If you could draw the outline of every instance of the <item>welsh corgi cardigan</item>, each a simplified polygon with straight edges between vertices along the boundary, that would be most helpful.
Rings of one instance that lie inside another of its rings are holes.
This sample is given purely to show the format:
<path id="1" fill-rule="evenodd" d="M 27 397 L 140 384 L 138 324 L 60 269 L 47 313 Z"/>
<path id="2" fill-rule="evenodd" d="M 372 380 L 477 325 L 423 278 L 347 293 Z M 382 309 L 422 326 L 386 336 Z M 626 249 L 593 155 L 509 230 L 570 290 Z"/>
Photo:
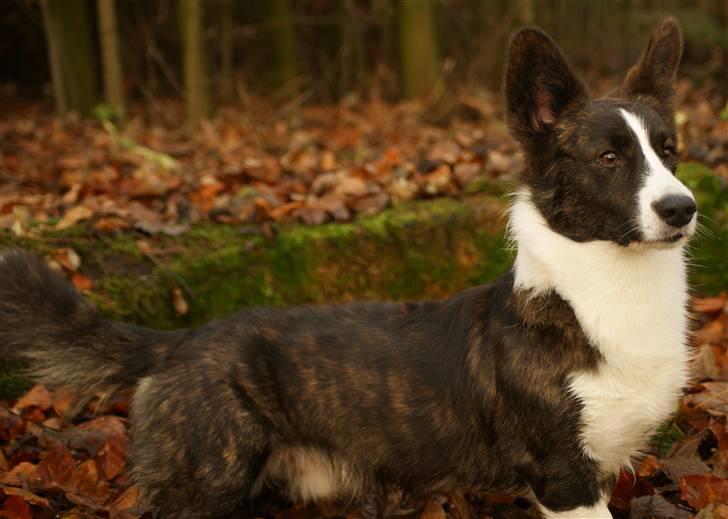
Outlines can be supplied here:
<path id="1" fill-rule="evenodd" d="M 367 496 L 392 487 L 417 496 L 431 491 L 520 491 L 533 497 L 546 518 L 607 518 L 609 496 L 617 474 L 643 448 L 653 431 L 672 411 L 687 378 L 687 290 L 684 247 L 696 228 L 696 203 L 690 191 L 673 175 L 677 164 L 673 98 L 683 39 L 677 22 L 668 18 L 657 27 L 644 53 L 618 90 L 606 98 L 593 99 L 548 35 L 532 27 L 516 33 L 511 42 L 505 84 L 508 128 L 524 148 L 528 164 L 510 212 L 509 232 L 519 251 L 512 269 L 490 285 L 472 288 L 445 300 L 408 303 L 369 303 L 288 309 L 251 309 L 195 330 L 161 332 L 105 320 L 92 305 L 38 259 L 19 250 L 4 251 L 0 260 L 0 354 L 26 361 L 34 378 L 51 386 L 75 386 L 81 393 L 128 386 L 135 389 L 131 413 L 130 472 L 150 508 L 163 518 L 246 517 L 251 499 L 267 485 L 278 485 L 293 498 L 361 504 Z"/>

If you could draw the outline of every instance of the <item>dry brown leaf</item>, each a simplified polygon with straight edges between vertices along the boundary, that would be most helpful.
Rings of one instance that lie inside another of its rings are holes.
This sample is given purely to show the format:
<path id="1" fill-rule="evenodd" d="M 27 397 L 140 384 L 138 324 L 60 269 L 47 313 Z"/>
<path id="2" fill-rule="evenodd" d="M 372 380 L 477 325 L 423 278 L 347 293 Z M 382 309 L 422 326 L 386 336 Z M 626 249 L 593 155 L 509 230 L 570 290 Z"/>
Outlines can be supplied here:
<path id="1" fill-rule="evenodd" d="M 138 487 L 132 485 L 116 498 L 109 507 L 109 519 L 135 519 L 141 516 L 144 510 L 140 510 L 141 504 L 141 495 Z"/>
<path id="2" fill-rule="evenodd" d="M 722 311 L 725 309 L 728 302 L 728 298 L 725 293 L 721 295 L 713 297 L 705 297 L 695 298 L 693 302 L 693 308 L 696 312 L 707 313 L 712 313 Z"/>
<path id="3" fill-rule="evenodd" d="M 45 411 L 51 408 L 53 404 L 53 396 L 42 384 L 35 384 L 29 391 L 19 398 L 13 407 L 13 410 L 18 411 L 31 407 L 37 407 L 44 411 Z"/>
<path id="4" fill-rule="evenodd" d="M 48 508 L 50 505 L 48 500 L 30 491 L 21 488 L 9 487 L 5 487 L 1 490 L 7 495 L 12 495 L 22 497 L 26 501 L 31 504 L 40 506 Z"/>
<path id="5" fill-rule="evenodd" d="M 181 316 L 187 315 L 189 311 L 189 305 L 184 296 L 183 292 L 179 287 L 175 287 L 172 294 L 173 306 L 177 314 Z"/>
<path id="6" fill-rule="evenodd" d="M 419 519 L 446 519 L 447 517 L 441 505 L 432 499 L 428 499 L 425 505 L 423 512 L 420 514 Z"/>
<path id="7" fill-rule="evenodd" d="M 706 411 L 712 415 L 717 416 L 728 416 L 728 382 L 718 381 L 704 382 L 700 385 L 705 389 L 703 391 L 690 394 L 682 398 L 683 402 L 689 406 Z"/>
<path id="8" fill-rule="evenodd" d="M 2 510 L 0 510 L 0 517 L 8 519 L 32 519 L 32 513 L 29 505 L 21 496 L 15 495 L 11 495 L 4 501 Z"/>
<path id="9" fill-rule="evenodd" d="M 661 495 L 647 495 L 632 499 L 630 503 L 630 519 L 690 519 L 690 514 L 685 510 L 683 510 L 668 501 Z"/>
<path id="10" fill-rule="evenodd" d="M 71 280 L 72 284 L 79 290 L 89 290 L 93 287 L 93 283 L 91 279 L 84 275 L 77 272 L 72 274 Z"/>
<path id="11" fill-rule="evenodd" d="M 68 210 L 55 226 L 59 230 L 67 229 L 78 223 L 91 217 L 94 213 L 90 208 L 83 206 L 75 206 Z"/>
<path id="12" fill-rule="evenodd" d="M 33 479 L 35 476 L 37 466 L 29 462 L 24 461 L 19 463 L 11 469 L 0 475 L 0 483 L 13 486 L 23 486 Z"/>
<path id="13" fill-rule="evenodd" d="M 693 507 L 699 510 L 708 505 L 714 503 L 718 503 L 723 504 L 728 503 L 728 480 L 712 475 L 692 475 L 683 477 L 680 481 L 680 497 Z"/>
<path id="14" fill-rule="evenodd" d="M 51 253 L 54 260 L 65 269 L 71 272 L 75 272 L 81 267 L 81 259 L 77 252 L 73 249 L 68 247 L 55 249 Z"/>
<path id="15" fill-rule="evenodd" d="M 122 218 L 117 216 L 110 216 L 108 217 L 104 217 L 98 220 L 94 225 L 94 229 L 101 232 L 114 232 L 129 229 L 131 226 L 129 222 Z"/>
<path id="16" fill-rule="evenodd" d="M 636 471 L 637 474 L 641 477 L 648 477 L 655 473 L 661 466 L 660 461 L 653 455 L 648 455 L 641 461 Z"/>

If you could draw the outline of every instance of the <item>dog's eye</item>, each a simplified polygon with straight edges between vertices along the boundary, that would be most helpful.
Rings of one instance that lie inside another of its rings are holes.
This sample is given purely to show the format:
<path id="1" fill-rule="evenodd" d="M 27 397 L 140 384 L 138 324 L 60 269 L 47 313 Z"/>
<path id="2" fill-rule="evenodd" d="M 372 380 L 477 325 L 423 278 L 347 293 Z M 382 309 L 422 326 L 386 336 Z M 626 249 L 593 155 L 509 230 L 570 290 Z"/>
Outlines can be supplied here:
<path id="1" fill-rule="evenodd" d="M 599 160 L 602 165 L 609 167 L 615 166 L 618 162 L 619 158 L 617 154 L 613 151 L 606 151 L 599 156 Z"/>
<path id="2" fill-rule="evenodd" d="M 671 140 L 669 140 L 664 144 L 663 151 L 663 156 L 666 158 L 673 158 L 676 154 L 676 148 L 674 144 Z"/>

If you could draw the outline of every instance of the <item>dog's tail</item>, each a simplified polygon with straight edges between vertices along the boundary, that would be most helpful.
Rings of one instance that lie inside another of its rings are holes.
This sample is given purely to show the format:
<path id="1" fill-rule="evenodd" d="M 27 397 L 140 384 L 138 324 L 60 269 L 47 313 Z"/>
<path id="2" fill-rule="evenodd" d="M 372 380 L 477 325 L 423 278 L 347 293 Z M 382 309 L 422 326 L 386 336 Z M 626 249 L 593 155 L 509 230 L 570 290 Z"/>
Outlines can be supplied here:
<path id="1" fill-rule="evenodd" d="M 109 321 L 65 279 L 50 269 L 41 259 L 20 250 L 0 251 L 0 358 L 21 360 L 27 367 L 27 375 L 34 380 L 53 387 L 72 386 L 81 393 L 134 386 L 139 379 L 154 370 L 170 357 L 187 332 L 159 332 L 131 325 Z"/>

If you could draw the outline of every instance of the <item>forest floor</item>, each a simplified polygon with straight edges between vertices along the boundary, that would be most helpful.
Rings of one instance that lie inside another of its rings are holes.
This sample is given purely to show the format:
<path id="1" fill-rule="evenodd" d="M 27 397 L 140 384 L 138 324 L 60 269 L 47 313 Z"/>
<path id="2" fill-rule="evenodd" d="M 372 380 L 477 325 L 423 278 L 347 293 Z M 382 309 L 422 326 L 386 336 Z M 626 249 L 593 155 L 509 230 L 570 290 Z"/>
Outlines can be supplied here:
<path id="1" fill-rule="evenodd" d="M 523 166 L 523 157 L 507 134 L 498 103 L 490 95 L 461 95 L 444 122 L 432 107 L 416 103 L 393 105 L 350 98 L 336 106 L 314 107 L 291 105 L 276 108 L 252 103 L 245 110 L 226 109 L 190 136 L 181 131 L 181 108 L 174 104 L 158 106 L 153 124 L 133 111 L 122 132 L 102 110 L 97 120 L 60 123 L 41 105 L 16 106 L 0 122 L 0 230 L 22 237 L 50 229 L 65 230 L 79 224 L 110 235 L 131 230 L 149 235 L 180 235 L 197 222 L 209 221 L 242 227 L 256 226 L 265 234 L 277 225 L 294 222 L 313 225 L 329 221 L 349 221 L 410 199 L 463 196 L 482 182 L 512 181 Z M 124 469 L 128 439 L 128 394 L 96 399 L 70 417 L 72 397 L 35 386 L 17 400 L 0 401 L 0 516 L 8 519 L 105 517 L 132 518 L 145 515 L 138 507 L 138 493 Z M 695 330 L 692 347 L 696 355 L 696 374 L 673 419 L 659 430 L 645 458 L 637 462 L 635 472 L 623 472 L 610 503 L 617 518 L 728 518 L 728 300 L 724 295 L 694 299 Z M 712 168 L 723 187 L 728 180 L 728 115 L 723 97 L 681 82 L 677 116 L 681 160 L 699 162 Z M 448 494 L 428 496 L 417 512 L 393 494 L 390 500 L 405 518 L 445 519 L 538 517 L 524 500 L 507 497 Z M 336 516 L 330 508 L 278 502 L 265 513 L 280 519 Z M 81 289 L 90 289 L 89 280 L 76 271 L 74 251 L 64 250 L 50 259 Z M 346 517 L 353 519 L 359 514 L 353 509 Z"/>

